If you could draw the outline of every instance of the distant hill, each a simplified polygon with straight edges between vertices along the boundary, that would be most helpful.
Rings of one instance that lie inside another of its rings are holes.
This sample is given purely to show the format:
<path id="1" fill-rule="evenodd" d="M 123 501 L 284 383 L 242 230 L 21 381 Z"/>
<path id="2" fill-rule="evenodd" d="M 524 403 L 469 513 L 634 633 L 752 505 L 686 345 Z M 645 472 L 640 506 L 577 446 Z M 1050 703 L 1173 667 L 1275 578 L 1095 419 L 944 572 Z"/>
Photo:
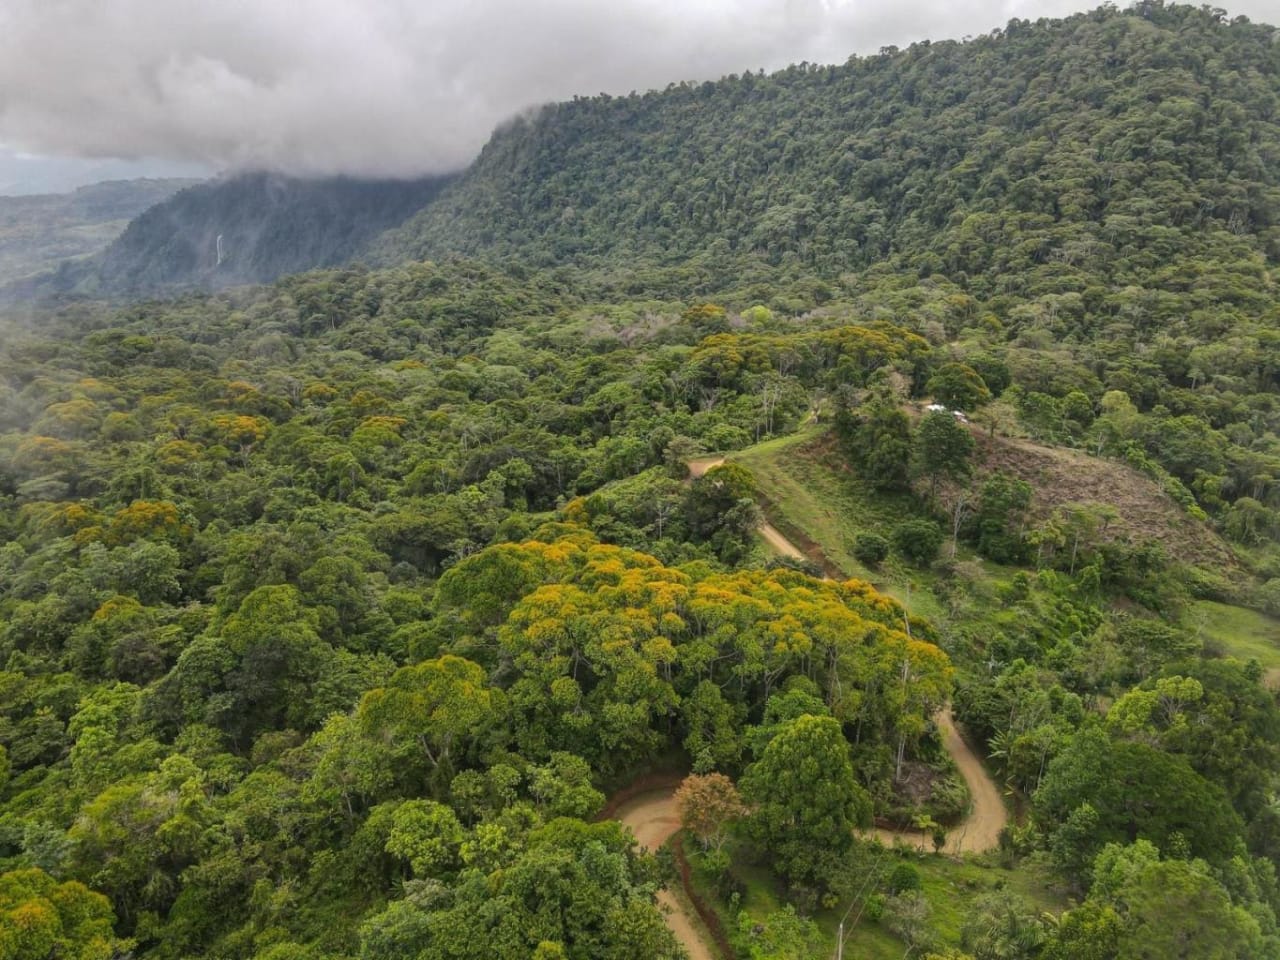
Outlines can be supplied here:
<path id="1" fill-rule="evenodd" d="M 797 65 L 771 75 L 749 74 L 632 96 L 580 98 L 547 108 L 500 130 L 458 184 L 379 245 L 383 263 L 456 254 L 593 268 L 614 277 L 665 269 L 671 291 L 720 290 L 752 276 L 814 275 L 832 278 L 882 265 L 918 276 L 946 275 L 977 296 L 1082 293 L 1101 285 L 1196 283 L 1230 297 L 1240 271 L 1255 285 L 1259 262 L 1280 258 L 1280 63 L 1276 30 L 1212 10 L 1146 0 L 1123 10 L 1104 8 L 1061 20 L 1011 21 L 1005 29 L 964 42 L 923 42 L 834 66 Z"/>
<path id="2" fill-rule="evenodd" d="M 342 177 L 310 180 L 265 173 L 252 173 L 191 188 L 140 215 L 104 253 L 96 275 L 100 290 L 109 293 L 147 292 L 168 287 L 216 287 L 268 281 L 287 274 L 344 263 L 363 251 L 367 244 L 382 232 L 401 223 L 436 197 L 449 178 L 431 178 L 408 181 L 368 181 Z"/>
<path id="3" fill-rule="evenodd" d="M 371 181 L 348 178 L 302 179 L 267 173 L 248 173 L 187 188 L 142 213 L 93 261 L 69 265 L 18 294 L 30 296 L 71 293 L 98 296 L 151 295 L 188 288 L 212 289 L 270 281 L 287 274 L 342 264 L 360 256 L 370 241 L 410 216 L 432 200 L 449 180 L 448 176 L 407 181 Z"/>
<path id="4" fill-rule="evenodd" d="M 64 194 L 0 196 L 0 285 L 52 269 L 64 260 L 80 258 L 100 252 L 123 231 L 129 221 L 150 207 L 168 199 L 182 189 L 199 181 L 176 179 L 142 179 L 96 183 Z"/>

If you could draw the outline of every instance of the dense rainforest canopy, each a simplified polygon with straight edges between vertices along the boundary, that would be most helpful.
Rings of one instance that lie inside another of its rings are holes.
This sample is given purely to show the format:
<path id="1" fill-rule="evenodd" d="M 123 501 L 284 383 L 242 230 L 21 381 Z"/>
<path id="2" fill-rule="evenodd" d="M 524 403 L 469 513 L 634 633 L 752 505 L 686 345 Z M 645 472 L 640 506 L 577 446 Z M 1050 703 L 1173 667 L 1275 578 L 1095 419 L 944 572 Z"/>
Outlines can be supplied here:
<path id="1" fill-rule="evenodd" d="M 679 794 L 694 887 L 739 957 L 828 957 L 842 912 L 867 957 L 1280 957 L 1280 711 L 1273 688 L 1280 640 L 1239 641 L 1223 623 L 1274 625 L 1280 612 L 1280 307 L 1272 277 L 1280 251 L 1280 50 L 1275 30 L 1202 9 L 1146 3 L 824 66 L 559 105 L 499 132 L 476 164 L 376 251 L 385 264 L 303 272 L 265 285 L 120 305 L 77 299 L 0 324 L 0 960 L 205 956 L 238 960 L 679 957 L 654 895 L 677 882 L 668 855 L 643 852 L 611 814 L 607 794 L 656 769 L 692 775 Z M 1014 813 L 997 846 L 976 857 L 882 849 L 864 838 L 871 823 L 912 825 L 941 851 L 964 823 L 970 792 L 945 743 L 948 704 Z M 782 557 L 755 536 L 763 518 L 785 525 L 808 557 Z M 690 476 L 688 461 L 714 452 L 730 460 Z M 823 508 L 805 513 L 804 486 L 823 491 Z"/>
<path id="2" fill-rule="evenodd" d="M 943 275 L 980 300 L 1014 298 L 1047 308 L 1057 302 L 1091 315 L 1121 291 L 1157 302 L 1180 291 L 1225 306 L 1257 298 L 1263 262 L 1279 256 L 1280 154 L 1280 63 L 1271 26 L 1226 20 L 1221 11 L 1143 1 L 1124 11 L 1106 8 L 1058 21 L 1012 21 L 1002 30 L 967 41 L 925 42 L 832 66 L 802 64 L 771 75 L 751 74 L 624 97 L 583 98 L 550 107 L 499 132 L 458 184 L 387 239 L 388 258 L 465 253 L 598 268 L 609 281 L 632 286 L 668 281 L 682 294 L 724 289 L 773 268 L 832 279 L 866 269 L 911 276 Z"/>

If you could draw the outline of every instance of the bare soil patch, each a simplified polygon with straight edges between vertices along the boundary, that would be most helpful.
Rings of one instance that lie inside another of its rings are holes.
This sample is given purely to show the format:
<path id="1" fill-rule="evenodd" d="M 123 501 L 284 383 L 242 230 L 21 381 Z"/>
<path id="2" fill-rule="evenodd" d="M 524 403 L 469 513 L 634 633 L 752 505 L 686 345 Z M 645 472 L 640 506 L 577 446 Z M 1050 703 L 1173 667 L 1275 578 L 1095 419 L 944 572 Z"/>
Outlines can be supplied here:
<path id="1" fill-rule="evenodd" d="M 1112 539 L 1126 539 L 1136 543 L 1160 541 L 1168 556 L 1225 571 L 1239 567 L 1239 562 L 1227 544 L 1208 525 L 1191 517 L 1152 480 L 1122 462 L 1093 457 L 1081 451 L 1041 445 L 1022 439 L 989 436 L 976 428 L 972 432 L 978 445 L 978 469 L 980 474 L 1002 472 L 1027 482 L 1033 488 L 1032 513 L 1035 520 L 1045 519 L 1058 508 L 1070 504 L 1105 504 L 1114 508 L 1118 516 L 1108 527 L 1104 535 Z"/>

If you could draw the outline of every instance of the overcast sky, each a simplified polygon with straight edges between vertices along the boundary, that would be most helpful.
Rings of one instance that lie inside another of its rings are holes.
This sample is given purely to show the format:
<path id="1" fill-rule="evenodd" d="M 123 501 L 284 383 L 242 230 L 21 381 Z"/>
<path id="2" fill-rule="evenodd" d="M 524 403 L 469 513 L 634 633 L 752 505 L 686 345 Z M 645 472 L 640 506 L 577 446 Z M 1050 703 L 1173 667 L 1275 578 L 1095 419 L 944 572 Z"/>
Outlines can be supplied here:
<path id="1" fill-rule="evenodd" d="M 113 176 L 187 174 L 261 166 L 304 174 L 412 175 L 461 168 L 476 154 L 496 124 L 526 107 L 579 94 L 619 93 L 801 61 L 835 62 L 888 45 L 985 33 L 1015 17 L 1059 16 L 1098 5 L 1088 0 L 0 0 L 0 193 L 73 185 Z M 1280 21 L 1277 0 L 1235 0 L 1226 7 L 1255 19 Z"/>

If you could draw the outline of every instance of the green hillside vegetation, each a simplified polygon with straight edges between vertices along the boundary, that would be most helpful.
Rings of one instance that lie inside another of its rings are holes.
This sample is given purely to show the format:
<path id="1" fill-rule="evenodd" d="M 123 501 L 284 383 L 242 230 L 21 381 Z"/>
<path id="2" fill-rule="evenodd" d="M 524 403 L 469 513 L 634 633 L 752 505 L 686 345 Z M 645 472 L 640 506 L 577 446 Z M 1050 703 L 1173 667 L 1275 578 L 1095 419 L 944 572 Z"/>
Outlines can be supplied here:
<path id="1" fill-rule="evenodd" d="M 1280 618 L 1272 617 L 1260 612 L 1205 600 L 1192 604 L 1187 611 L 1186 624 L 1205 640 L 1206 646 L 1231 656 L 1247 660 L 1257 660 L 1268 672 L 1268 686 L 1276 687 L 1280 674 Z"/>
<path id="2" fill-rule="evenodd" d="M 888 542 L 914 516 L 943 527 L 968 491 L 990 492 L 992 458 L 975 453 L 976 473 L 967 485 L 931 502 L 917 491 L 878 492 L 865 483 L 863 450 L 845 453 L 832 434 L 812 429 L 733 454 L 730 462 L 748 467 L 757 478 L 767 517 L 828 571 L 841 570 L 864 577 L 935 624 L 941 645 L 962 669 L 955 710 L 973 732 L 986 737 L 991 766 L 1013 795 L 1024 797 L 1035 812 L 1044 800 L 1042 781 L 1056 770 L 1050 761 L 1089 715 L 1106 716 L 1105 730 L 1130 730 L 1129 707 L 1141 702 L 1140 714 L 1149 716 L 1145 692 L 1121 693 L 1124 687 L 1150 670 L 1150 658 L 1205 656 L 1203 670 L 1238 672 L 1242 663 L 1210 665 L 1212 658 L 1229 656 L 1251 661 L 1242 673 L 1273 687 L 1280 662 L 1280 623 L 1261 613 L 1207 600 L 1187 602 L 1179 584 L 1197 579 L 1183 575 L 1164 583 L 1165 597 L 1149 594 L 1153 581 L 1099 590 L 1085 563 L 1108 565 L 1105 555 L 1127 539 L 1123 505 L 1136 503 L 1133 489 L 1116 492 L 1110 529 L 1091 528 L 1094 539 L 1078 553 L 1082 574 L 1063 578 L 1064 556 L 1039 556 L 1023 571 L 1006 555 L 997 564 L 982 555 L 983 498 L 976 497 L 953 554 L 948 543 L 935 563 L 920 565 L 892 549 L 882 561 L 859 556 L 868 537 Z M 993 862 L 986 873 L 969 874 L 964 887 L 931 898 L 932 910 L 915 924 L 927 926 L 933 944 L 972 945 L 974 933 L 963 925 L 970 909 L 988 909 L 984 892 L 1007 883 Z M 872 901 L 870 921 L 851 931 L 849 945 L 858 956 L 898 956 L 918 932 L 894 918 L 892 896 L 887 914 L 881 901 Z M 1045 507 L 1063 502 L 1062 487 L 1047 483 L 1035 487 L 1013 527 L 1022 529 L 1023 560 L 1032 561 L 1032 547 L 1063 515 Z M 755 922 L 766 923 L 776 904 L 769 873 L 742 866 L 743 907 Z M 962 874 L 948 862 L 901 852 L 896 858 L 862 866 L 864 873 L 886 880 L 900 862 L 954 885 Z M 1042 942 L 1046 931 L 1035 932 L 1034 910 L 1053 900 L 1056 884 L 1020 891 L 1021 922 Z M 1172 706 L 1178 688 L 1203 696 L 1201 680 L 1169 679 L 1142 684 Z M 1200 523 L 1184 516 L 1176 529 L 1144 531 L 1152 544 L 1181 543 L 1193 536 Z M 1017 832 L 999 858 L 1005 868 L 1021 859 Z M 1134 599 L 1164 610 L 1164 622 L 1135 612 Z M 838 916 L 820 912 L 818 925 L 830 933 Z M 1188 554 L 1212 560 L 1219 547 Z M 1011 450 L 1026 452 L 1026 441 L 1008 441 Z M 1141 477 L 1130 476 L 1126 486 L 1140 487 Z M 1138 503 L 1148 516 L 1151 504 Z"/>
<path id="3" fill-rule="evenodd" d="M 878 879 L 879 892 L 864 902 L 857 902 L 846 920 L 847 932 L 845 955 L 866 960 L 900 960 L 906 947 L 902 933 L 919 935 L 927 930 L 929 939 L 945 958 L 945 944 L 957 945 L 975 937 L 975 919 L 998 916 L 1000 906 L 1015 906 L 1015 922 L 1042 914 L 1059 915 L 1070 903 L 1045 866 L 1022 865 L 1016 870 L 995 869 L 981 863 L 905 853 L 891 853 L 880 859 L 873 855 L 857 865 L 864 875 Z M 828 947 L 836 941 L 840 921 L 847 904 L 815 913 L 811 928 L 787 915 L 787 890 L 763 867 L 746 865 L 739 870 L 745 891 L 740 923 L 746 931 L 762 930 L 753 937 L 755 944 L 777 938 L 779 953 L 791 946 L 794 955 L 817 960 L 832 953 Z M 920 902 L 929 904 L 912 926 L 904 905 L 916 903 L 917 894 Z M 696 853 L 692 859 L 700 870 L 706 872 L 705 859 Z M 904 886 L 893 894 L 893 879 Z M 802 941 L 806 932 L 813 937 L 808 945 Z M 893 916 L 895 909 L 903 915 L 901 921 Z M 713 889 L 703 888 L 708 895 L 714 895 Z M 749 946 L 742 956 L 751 956 Z"/>
<path id="4" fill-rule="evenodd" d="M 380 269 L 346 266 L 168 299 L 112 304 L 81 298 L 0 321 L 0 960 L 212 957 L 218 960 L 676 960 L 681 950 L 655 899 L 683 870 L 733 957 L 829 958 L 840 917 L 852 918 L 851 955 L 987 960 L 1280 957 L 1280 719 L 1272 629 L 1280 612 L 1280 307 L 1276 297 L 1280 63 L 1274 30 L 1199 9 L 1148 2 L 850 61 L 627 97 L 574 100 L 500 130 L 477 163 L 411 222 L 379 241 Z M 1019 816 L 981 853 L 884 850 L 868 831 L 875 821 L 914 824 L 943 851 L 968 802 L 944 734 L 947 705 Z M 606 796 L 677 770 L 684 859 L 641 850 L 606 806 Z M 247 182 L 239 202 L 248 269 L 295 270 L 289 246 L 326 210 L 292 202 L 251 217 L 261 187 Z M 133 223 L 118 291 L 206 268 L 160 208 Z M 773 556 L 760 542 L 762 518 L 796 540 L 808 560 Z M 341 210 L 314 231 L 308 251 L 348 249 Z M 202 244 L 219 228 L 214 200 L 196 210 Z M 728 461 L 691 478 L 688 460 L 713 453 Z"/>
<path id="5" fill-rule="evenodd" d="M 293 942 L 323 954 L 399 955 L 408 935 L 424 956 L 454 956 L 461 942 L 492 957 L 494 928 L 409 932 L 439 883 L 457 891 L 456 923 L 511 924 L 502 956 L 533 950 L 524 921 L 475 912 L 490 874 L 523 872 L 549 898 L 548 876 L 599 857 L 598 918 L 544 935 L 585 957 L 602 936 L 621 955 L 663 956 L 671 944 L 648 897 L 655 869 L 611 832 L 555 820 L 593 814 L 606 787 L 678 747 L 695 766 L 744 773 L 791 720 L 749 739 L 778 694 L 833 715 L 826 737 L 848 725 L 873 763 L 848 784 L 849 825 L 865 821 L 887 788 L 882 760 L 898 745 L 925 751 L 929 715 L 950 696 L 951 666 L 919 622 L 908 639 L 901 609 L 863 583 L 821 584 L 795 572 L 754 570 L 748 562 L 755 506 L 721 476 L 682 485 L 682 450 L 750 442 L 762 414 L 752 395 L 725 391 L 715 412 L 668 394 L 664 381 L 684 378 L 706 309 L 584 304 L 562 284 L 462 265 L 306 275 L 269 288 L 110 312 L 79 308 L 35 336 L 6 337 L 3 416 L 4 568 L 0 652 L 5 663 L 3 865 L 82 881 L 112 898 L 119 934 L 149 953 L 255 953 Z M 903 330 L 842 327 L 805 335 L 834 359 L 855 344 L 909 370 L 927 348 Z M 759 836 L 797 883 L 821 890 L 841 864 L 812 862 L 807 849 L 766 831 Z M 636 513 L 604 517 L 593 489 L 638 474 L 648 480 Z M 619 331 L 654 311 L 669 318 L 655 337 L 631 345 Z M 889 681 L 906 656 L 922 679 L 905 699 Z M 769 409 L 775 429 L 791 429 L 803 411 L 801 400 Z M 594 881 L 574 872 L 564 881 L 579 899 Z"/>
<path id="6" fill-rule="evenodd" d="M 570 827 L 555 816 L 589 817 L 607 789 L 677 749 L 691 768 L 738 777 L 760 813 L 734 833 L 744 863 L 770 862 L 801 913 L 888 894 L 865 877 L 866 853 L 848 830 L 875 814 L 901 816 L 900 772 L 942 763 L 930 715 L 949 698 L 1010 788 L 1029 797 L 1034 818 L 1010 837 L 1003 863 L 1046 857 L 1062 884 L 1088 891 L 1091 859 L 1133 834 L 1194 859 L 1191 884 L 1213 898 L 1224 883 L 1252 913 L 1239 931 L 1252 951 L 1272 938 L 1270 781 L 1280 714 L 1253 666 L 1197 659 L 1195 637 L 1178 626 L 1189 595 L 1217 595 L 1221 581 L 1182 575 L 1178 558 L 1100 537 L 1045 551 L 1030 576 L 1004 564 L 966 575 L 973 549 L 1027 551 L 1039 526 L 1004 523 L 1005 541 L 965 527 L 959 566 L 949 563 L 936 513 L 961 469 L 928 496 L 932 464 L 915 458 L 933 416 L 967 435 L 951 414 L 906 418 L 909 490 L 850 495 L 891 545 L 887 561 L 862 568 L 909 603 L 909 612 L 862 581 L 824 585 L 784 566 L 766 573 L 754 541 L 760 480 L 731 464 L 684 483 L 687 456 L 753 444 L 805 469 L 816 495 L 866 467 L 860 456 L 826 482 L 804 452 L 822 426 L 782 441 L 834 397 L 839 432 L 937 381 L 951 352 L 881 320 L 864 326 L 834 307 L 799 324 L 762 311 L 644 302 L 595 303 L 561 277 L 457 264 L 301 275 L 271 287 L 111 311 L 82 305 L 6 341 L 0 483 L 5 499 L 0 639 L 6 670 L 4 869 L 32 869 L 103 892 L 117 910 L 116 934 L 147 952 L 252 956 L 278 949 L 326 955 L 484 955 L 524 956 L 532 928 L 586 957 L 601 937 L 624 953 L 660 956 L 672 946 L 647 897 L 656 868 L 602 828 Z M 849 826 L 806 838 L 775 829 L 785 805 L 818 795 L 799 785 L 772 799 L 765 786 L 807 750 L 848 751 L 849 776 L 824 814 Z M 583 927 L 503 920 L 514 905 L 479 892 L 498 869 L 548 891 L 553 873 L 603 911 Z M 1098 828 L 1072 833 L 1080 794 L 1107 771 L 1077 770 L 1080 751 L 1180 786 L 1142 812 L 1098 799 Z M 565 871 L 589 849 L 609 860 L 608 883 Z M 1033 905 L 982 900 L 973 909 L 1035 920 Z M 732 883 L 733 860 L 713 867 L 711 883 Z M 606 918 L 621 910 L 636 918 L 625 933 Z M 1241 598 L 1266 595 L 1239 573 Z M 919 812 L 946 819 L 937 795 Z"/>
<path id="7" fill-rule="evenodd" d="M 758 303 L 785 315 L 832 308 L 909 326 L 1010 393 L 999 408 L 1032 439 L 1126 459 L 1186 505 L 1193 503 L 1232 528 L 1242 545 L 1271 543 L 1280 533 L 1275 511 L 1280 462 L 1274 396 L 1280 374 L 1280 335 L 1271 269 L 1277 257 L 1280 77 L 1271 28 L 1185 6 L 1140 3 L 1128 11 L 1103 10 L 1058 21 L 1013 22 L 1003 31 L 965 43 L 931 43 L 827 68 L 806 67 L 629 97 L 578 99 L 501 130 L 473 167 L 438 200 L 383 242 L 386 258 L 459 253 L 583 268 L 593 288 L 614 296 L 689 296 L 717 290 L 742 307 Z"/>
<path id="8" fill-rule="evenodd" d="M 1090 510 L 1098 515 L 1093 534 L 1099 542 L 1118 541 L 1156 545 L 1164 555 L 1188 563 L 1209 578 L 1241 575 L 1241 563 L 1230 544 L 1203 522 L 1188 514 L 1157 483 L 1121 461 L 1098 459 L 1081 450 L 1046 446 L 1019 437 L 989 436 L 976 428 L 971 481 L 940 491 L 937 507 L 941 515 L 958 508 L 967 515 L 976 503 L 964 504 L 985 481 L 993 477 L 1024 481 L 1032 490 L 1023 519 L 1028 531 Z M 894 523 L 914 506 L 904 491 L 877 491 L 863 483 L 831 431 L 811 426 L 792 435 L 732 453 L 731 460 L 750 469 L 758 480 L 770 519 L 795 542 L 810 548 L 817 563 L 825 556 L 838 570 L 871 577 L 876 570 L 857 558 L 856 541 L 859 533 L 889 534 Z"/>
<path id="9" fill-rule="evenodd" d="M 1277 65 L 1271 27 L 1226 19 L 1211 9 L 1143 2 L 1124 12 L 1105 9 L 1059 21 L 1018 21 L 967 42 L 926 42 L 833 66 L 799 65 L 772 75 L 750 74 L 623 97 L 579 98 L 507 125 L 456 186 L 387 241 L 387 256 L 438 256 L 454 252 L 597 268 L 606 282 L 651 286 L 665 276 L 682 295 L 727 288 L 775 270 L 835 279 L 874 267 L 877 276 L 945 276 L 978 301 L 1025 305 L 1029 314 L 1067 311 L 1061 321 L 1099 320 L 1128 302 L 1150 323 L 1164 319 L 1173 294 L 1251 311 L 1267 305 L 1263 266 L 1280 253 L 1277 222 Z"/>

